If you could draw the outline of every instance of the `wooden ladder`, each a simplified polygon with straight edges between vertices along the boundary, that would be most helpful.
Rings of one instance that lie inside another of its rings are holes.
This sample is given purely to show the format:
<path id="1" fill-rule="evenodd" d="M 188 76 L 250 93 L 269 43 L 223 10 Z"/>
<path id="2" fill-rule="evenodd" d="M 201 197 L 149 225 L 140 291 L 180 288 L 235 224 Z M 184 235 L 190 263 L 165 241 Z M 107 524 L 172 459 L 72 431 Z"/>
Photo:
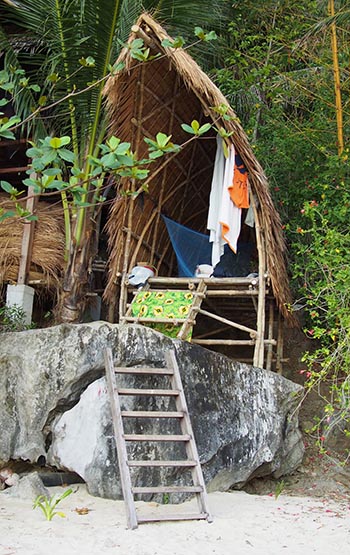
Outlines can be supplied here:
<path id="1" fill-rule="evenodd" d="M 203 476 L 181 380 L 180 374 L 174 351 L 166 352 L 166 368 L 138 367 L 114 367 L 112 349 L 106 348 L 104 354 L 107 384 L 111 405 L 113 425 L 117 451 L 122 491 L 126 507 L 128 528 L 135 529 L 140 523 L 149 522 L 175 520 L 195 520 L 204 519 L 213 522 L 207 504 L 207 495 Z M 191 514 L 161 514 L 157 516 L 142 517 L 137 514 L 134 498 L 134 494 L 170 494 L 172 493 L 194 493 L 197 499 L 199 512 Z M 132 483 L 130 467 L 176 467 L 186 469 L 190 469 L 193 485 L 189 486 L 175 485 L 169 485 L 134 487 Z M 126 442 L 169 442 L 168 444 L 176 442 L 183 442 L 186 449 L 187 460 L 129 460 Z M 156 435 L 138 434 L 125 434 L 123 422 L 124 418 L 132 419 L 139 418 L 169 419 L 178 419 L 180 423 L 181 434 L 160 434 Z M 120 397 L 124 395 L 160 396 L 171 397 L 175 400 L 176 411 L 129 411 L 121 409 Z M 170 382 L 170 389 L 127 389 L 118 387 L 116 374 L 131 374 L 141 376 L 167 376 Z"/>

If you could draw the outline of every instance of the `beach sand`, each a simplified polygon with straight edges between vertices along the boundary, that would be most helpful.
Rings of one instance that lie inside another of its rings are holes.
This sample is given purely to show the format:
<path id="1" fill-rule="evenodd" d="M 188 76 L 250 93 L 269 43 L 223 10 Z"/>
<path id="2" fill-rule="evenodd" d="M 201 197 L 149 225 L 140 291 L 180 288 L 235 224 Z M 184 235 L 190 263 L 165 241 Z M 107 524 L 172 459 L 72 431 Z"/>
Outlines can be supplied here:
<path id="1" fill-rule="evenodd" d="M 55 515 L 52 521 L 47 521 L 39 508 L 33 509 L 33 500 L 15 498 L 0 492 L 0 555 L 79 555 L 212 555 L 248 554 L 271 555 L 307 555 L 315 553 L 319 555 L 350 553 L 350 497 L 339 500 L 321 499 L 310 497 L 293 497 L 283 493 L 276 498 L 272 495 L 250 495 L 241 491 L 209 494 L 209 505 L 213 518 L 213 524 L 206 521 L 184 521 L 141 524 L 136 530 L 127 530 L 124 502 L 99 498 L 89 495 L 84 484 L 73 485 L 74 492 L 62 501 L 57 508 L 65 513 L 65 519 Z M 196 500 L 191 501 L 176 506 L 137 502 L 138 511 L 181 511 L 185 513 L 196 511 Z M 50 494 L 60 494 L 68 488 L 51 487 Z"/>

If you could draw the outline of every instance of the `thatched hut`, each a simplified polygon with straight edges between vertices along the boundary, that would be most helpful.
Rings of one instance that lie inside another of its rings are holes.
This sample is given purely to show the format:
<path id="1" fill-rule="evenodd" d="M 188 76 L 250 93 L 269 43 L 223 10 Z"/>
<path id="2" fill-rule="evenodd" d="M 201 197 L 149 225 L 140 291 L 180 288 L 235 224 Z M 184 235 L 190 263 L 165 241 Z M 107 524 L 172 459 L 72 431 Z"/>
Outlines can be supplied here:
<path id="1" fill-rule="evenodd" d="M 110 126 L 109 131 L 124 141 L 130 142 L 139 159 L 147 155 L 147 146 L 143 137 L 154 139 L 158 132 L 166 133 L 176 145 L 184 145 L 179 152 L 154 161 L 147 183 L 148 192 L 140 195 L 140 183 L 121 179 L 109 216 L 107 227 L 110 251 L 108 281 L 104 296 L 110 307 L 110 320 L 119 312 L 120 321 L 157 324 L 157 318 L 141 318 L 131 310 L 132 293 L 128 277 L 133 267 L 142 261 L 155 269 L 156 276 L 147 281 L 150 288 L 171 290 L 189 287 L 196 292 L 199 282 L 204 283 L 203 290 L 197 292 L 195 307 L 191 312 L 191 326 L 196 318 L 201 333 L 194 332 L 192 341 L 203 345 L 232 347 L 243 356 L 239 349 L 252 349 L 252 358 L 255 364 L 270 367 L 275 359 L 280 369 L 282 348 L 281 325 L 277 326 L 276 321 L 295 322 L 290 310 L 291 298 L 286 267 L 284 238 L 279 216 L 272 202 L 266 177 L 234 112 L 221 92 L 185 50 L 165 46 L 164 39 L 171 40 L 165 30 L 149 14 L 143 14 L 133 28 L 129 40 L 129 47 L 124 48 L 118 61 L 124 63 L 124 69 L 108 80 L 105 90 Z M 165 222 L 174 222 L 191 231 L 207 234 L 208 212 L 217 147 L 217 133 L 220 128 L 224 130 L 226 149 L 234 148 L 249 175 L 250 201 L 254 216 L 255 226 L 253 231 L 244 224 L 247 210 L 241 212 L 242 222 L 240 240 L 245 234 L 254 245 L 256 255 L 256 267 L 250 267 L 258 276 L 248 277 L 241 274 L 232 277 L 200 279 L 193 276 L 178 277 L 179 262 L 174 243 Z M 182 127 L 183 123 L 189 124 L 195 119 L 201 124 L 209 123 L 213 126 L 206 134 L 192 141 Z M 145 46 L 150 49 L 151 61 L 142 64 L 132 56 L 131 43 L 141 37 Z M 177 321 L 183 328 L 178 337 L 186 337 L 189 322 Z M 207 322 L 208 318 L 221 327 L 214 328 Z"/>
<path id="2" fill-rule="evenodd" d="M 29 222 L 23 218 L 13 217 L 7 218 L 0 223 L 0 287 L 6 284 L 14 284 L 18 283 L 21 265 L 23 260 L 23 242 L 25 234 L 25 229 L 29 226 L 33 226 L 33 235 L 25 282 L 35 287 L 45 295 L 54 296 L 59 286 L 64 264 L 64 230 L 63 213 L 61 205 L 54 205 L 41 201 L 36 206 L 35 212 L 38 217 L 37 221 Z M 0 194 L 0 207 L 5 210 L 13 210 L 13 204 L 5 194 Z M 23 201 L 23 207 L 27 204 Z"/>

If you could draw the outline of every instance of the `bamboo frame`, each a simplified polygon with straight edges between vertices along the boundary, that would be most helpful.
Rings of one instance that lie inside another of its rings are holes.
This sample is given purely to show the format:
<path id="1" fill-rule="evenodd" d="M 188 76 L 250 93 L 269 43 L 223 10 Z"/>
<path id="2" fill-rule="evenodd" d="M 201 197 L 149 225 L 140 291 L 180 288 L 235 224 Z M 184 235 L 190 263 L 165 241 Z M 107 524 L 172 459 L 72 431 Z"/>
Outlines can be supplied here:
<path id="1" fill-rule="evenodd" d="M 268 334 L 268 338 L 270 341 L 273 337 L 274 315 L 274 304 L 272 299 L 270 299 L 269 304 L 269 313 Z M 266 364 L 266 368 L 267 370 L 271 370 L 272 365 L 273 349 L 273 345 L 269 343 L 267 350 Z"/>
<path id="2" fill-rule="evenodd" d="M 265 274 L 266 268 L 264 242 L 258 211 L 253 194 L 250 200 L 252 204 L 254 212 L 257 245 L 259 264 L 259 278 L 258 276 L 259 284 L 258 304 L 257 317 L 257 335 L 254 353 L 253 365 L 262 368 L 264 364 L 264 344 L 265 322 L 265 300 L 266 296 L 265 287 Z"/>

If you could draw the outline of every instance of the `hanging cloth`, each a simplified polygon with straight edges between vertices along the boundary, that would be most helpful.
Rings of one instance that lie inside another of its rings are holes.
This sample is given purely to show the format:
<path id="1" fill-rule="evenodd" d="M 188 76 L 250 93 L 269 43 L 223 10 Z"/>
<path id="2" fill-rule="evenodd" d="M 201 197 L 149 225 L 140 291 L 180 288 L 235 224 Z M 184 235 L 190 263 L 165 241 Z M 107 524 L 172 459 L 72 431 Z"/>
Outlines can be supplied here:
<path id="1" fill-rule="evenodd" d="M 224 251 L 224 247 L 225 241 L 222 237 L 222 233 L 220 221 L 220 213 L 223 187 L 225 170 L 225 158 L 222 146 L 222 140 L 218 134 L 216 140 L 217 145 L 216 154 L 209 201 L 209 206 L 207 224 L 207 228 L 210 233 L 209 240 L 212 245 L 211 263 L 214 267 L 219 262 L 220 258 Z"/>
<path id="2" fill-rule="evenodd" d="M 228 244 L 232 251 L 236 253 L 237 249 L 237 243 L 241 228 L 241 208 L 237 207 L 233 201 L 230 194 L 232 186 L 232 177 L 234 173 L 235 155 L 235 150 L 233 145 L 230 146 L 228 158 L 226 160 L 223 186 L 219 220 L 222 227 L 222 239 Z"/>
<path id="3" fill-rule="evenodd" d="M 234 170 L 232 184 L 230 188 L 230 195 L 231 199 L 238 208 L 249 208 L 250 204 L 249 202 L 248 179 L 248 173 L 239 154 L 235 153 L 235 159 Z"/>

